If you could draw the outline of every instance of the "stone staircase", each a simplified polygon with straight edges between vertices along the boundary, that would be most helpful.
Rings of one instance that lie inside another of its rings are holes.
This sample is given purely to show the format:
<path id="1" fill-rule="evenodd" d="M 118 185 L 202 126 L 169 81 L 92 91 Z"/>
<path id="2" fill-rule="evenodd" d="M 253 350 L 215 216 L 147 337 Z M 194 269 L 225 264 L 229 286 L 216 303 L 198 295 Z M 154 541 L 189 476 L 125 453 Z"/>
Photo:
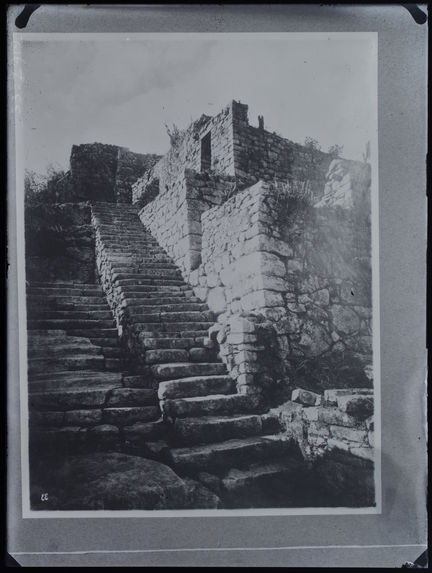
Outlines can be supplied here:
<path id="1" fill-rule="evenodd" d="M 205 339 L 214 319 L 207 306 L 195 296 L 190 286 L 184 281 L 178 268 L 142 224 L 135 206 L 109 203 L 94 203 L 92 207 L 92 220 L 96 230 L 97 260 L 103 286 L 119 325 L 127 334 L 129 346 L 137 353 L 141 353 L 158 387 L 158 395 L 165 422 L 169 428 L 168 448 L 154 446 L 160 459 L 171 466 L 181 475 L 200 476 L 209 488 L 212 483 L 216 492 L 235 493 L 273 478 L 284 481 L 288 475 L 298 474 L 301 463 L 300 454 L 281 433 L 278 420 L 262 412 L 262 406 L 254 395 L 238 394 L 235 383 L 214 350 L 205 347 Z"/>
<path id="2" fill-rule="evenodd" d="M 129 427 L 136 423 L 154 423 L 160 416 L 157 394 L 148 377 L 129 372 L 123 356 L 112 314 L 103 291 L 98 284 L 64 283 L 32 283 L 27 287 L 28 367 L 30 427 L 30 437 L 33 444 L 56 448 L 60 446 L 71 450 L 119 448 Z"/>

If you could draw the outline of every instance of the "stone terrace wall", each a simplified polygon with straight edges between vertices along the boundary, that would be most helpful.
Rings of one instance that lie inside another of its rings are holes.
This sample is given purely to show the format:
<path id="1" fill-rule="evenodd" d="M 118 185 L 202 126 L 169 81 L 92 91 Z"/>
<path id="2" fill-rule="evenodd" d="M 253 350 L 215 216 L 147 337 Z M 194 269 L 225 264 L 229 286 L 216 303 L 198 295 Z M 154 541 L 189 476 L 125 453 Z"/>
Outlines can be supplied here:
<path id="1" fill-rule="evenodd" d="M 374 404 L 373 391 L 368 389 L 333 389 L 325 390 L 323 396 L 297 387 L 292 394 L 292 399 L 279 407 L 272 410 L 272 414 L 277 414 L 286 432 L 298 443 L 305 458 L 310 459 L 315 459 L 334 449 L 351 454 L 365 460 L 373 461 L 374 455 Z"/>
<path id="2" fill-rule="evenodd" d="M 74 280 L 80 282 L 91 283 L 96 281 L 95 242 L 94 232 L 91 223 L 90 206 L 86 203 L 69 203 L 65 204 L 52 204 L 26 205 L 25 212 L 25 237 L 26 277 L 27 281 L 45 282 L 64 281 Z"/>
<path id="3" fill-rule="evenodd" d="M 261 182 L 202 214 L 202 264 L 187 277 L 198 296 L 207 302 L 211 310 L 219 315 L 220 331 L 217 336 L 221 351 L 233 375 L 248 374 L 239 381 L 249 386 L 249 390 L 269 375 L 282 391 L 298 385 L 320 392 L 331 387 L 370 387 L 372 354 L 371 295 L 371 253 L 369 189 L 370 179 L 369 166 L 336 159 L 331 166 L 324 199 L 314 207 L 302 198 L 292 197 L 282 188 Z M 342 208 L 341 195 L 355 200 L 346 199 Z M 235 336 L 231 337 L 233 319 L 235 326 Z"/>

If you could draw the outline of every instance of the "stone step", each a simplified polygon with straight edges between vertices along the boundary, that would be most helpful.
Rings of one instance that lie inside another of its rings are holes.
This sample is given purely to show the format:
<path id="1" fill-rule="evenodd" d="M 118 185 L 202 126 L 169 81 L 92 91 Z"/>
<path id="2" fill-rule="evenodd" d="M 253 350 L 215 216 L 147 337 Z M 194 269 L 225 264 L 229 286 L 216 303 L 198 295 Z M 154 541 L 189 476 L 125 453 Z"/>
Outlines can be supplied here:
<path id="1" fill-rule="evenodd" d="M 137 273 L 139 271 L 132 269 L 149 270 L 173 270 L 179 272 L 178 267 L 166 257 L 163 259 L 159 256 L 159 260 L 154 258 L 135 255 L 117 255 L 109 254 L 108 258 L 111 264 L 113 272 Z"/>
<path id="2" fill-rule="evenodd" d="M 228 492 L 237 494 L 250 487 L 260 485 L 264 483 L 268 486 L 270 481 L 279 478 L 283 478 L 288 484 L 292 476 L 296 482 L 304 469 L 304 462 L 294 456 L 285 455 L 283 461 L 276 461 L 272 460 L 267 463 L 256 463 L 247 468 L 243 469 L 234 468 L 229 471 L 222 480 L 222 487 Z"/>
<path id="3" fill-rule="evenodd" d="M 172 307 L 174 311 L 177 305 L 200 305 L 196 310 L 208 309 L 208 306 L 197 297 L 189 294 L 184 291 L 176 293 L 161 293 L 160 290 L 146 293 L 141 293 L 142 297 L 126 297 L 123 299 L 126 305 L 134 309 L 135 312 L 139 312 L 141 308 L 144 312 L 148 309 L 161 306 L 165 306 Z M 181 308 L 176 310 L 182 310 Z"/>
<path id="4" fill-rule="evenodd" d="M 206 363 L 211 362 L 220 362 L 218 355 L 217 350 L 212 348 L 205 348 L 202 345 L 193 347 L 189 349 L 189 354 L 191 362 L 195 362 L 199 363 L 206 362 Z"/>
<path id="5" fill-rule="evenodd" d="M 125 361 L 123 358 L 113 357 L 105 357 L 105 369 L 107 370 L 116 371 L 120 371 L 124 369 L 125 367 Z"/>
<path id="6" fill-rule="evenodd" d="M 122 384 L 122 374 L 118 372 L 82 371 L 61 371 L 53 373 L 44 372 L 34 376 L 29 381 L 29 390 L 35 392 L 52 391 L 70 388 L 90 388 L 110 385 L 113 387 L 120 387 Z"/>
<path id="7" fill-rule="evenodd" d="M 121 348 L 119 347 L 100 347 L 100 349 L 104 357 L 109 358 L 116 358 L 123 359 L 123 352 Z"/>
<path id="8" fill-rule="evenodd" d="M 163 364 L 152 366 L 152 371 L 156 379 L 161 380 L 175 380 L 179 378 L 183 378 L 195 376 L 226 375 L 226 366 L 222 363 L 166 363 L 168 364 Z"/>
<path id="9" fill-rule="evenodd" d="M 189 340 L 193 338 L 196 339 L 202 339 L 208 336 L 208 330 L 189 330 L 177 332 L 166 332 L 154 330 L 153 331 L 141 330 L 140 333 L 140 339 L 165 339 L 163 338 L 172 339 L 179 339 L 184 338 Z"/>
<path id="10" fill-rule="evenodd" d="M 151 284 L 140 285 L 132 284 L 122 285 L 122 290 L 125 296 L 131 298 L 135 297 L 141 293 L 153 292 L 158 294 L 165 293 L 193 293 L 191 287 L 183 285 L 174 285 L 165 283 L 161 284 L 155 284 L 154 282 Z"/>
<path id="11" fill-rule="evenodd" d="M 290 443 L 285 439 L 279 435 L 262 436 L 228 440 L 223 442 L 184 448 L 178 448 L 170 450 L 170 456 L 173 464 L 176 469 L 184 472 L 205 471 L 209 469 L 225 467 L 232 468 L 240 468 L 243 466 L 248 466 L 254 462 L 260 462 L 281 455 L 290 450 Z"/>
<path id="12" fill-rule="evenodd" d="M 146 248 L 159 252 L 163 252 L 160 246 L 154 240 L 150 239 L 138 233 L 136 236 L 128 235 L 122 235 L 120 239 L 118 232 L 114 231 L 110 232 L 98 230 L 98 233 L 102 242 L 108 247 L 114 246 L 125 247 L 133 246 L 134 247 L 141 246 L 144 252 Z"/>
<path id="13" fill-rule="evenodd" d="M 202 376 L 194 376 L 170 380 L 159 383 L 158 392 L 158 396 L 160 400 L 184 398 L 189 397 L 205 396 L 219 394 L 233 394 L 236 390 L 236 386 L 234 380 L 228 375 L 206 375 Z"/>
<path id="14" fill-rule="evenodd" d="M 29 358 L 61 357 L 75 355 L 85 356 L 96 355 L 102 355 L 102 348 L 89 343 L 85 345 L 83 344 L 53 344 L 46 341 L 45 345 L 41 344 L 28 346 L 28 354 Z"/>
<path id="15" fill-rule="evenodd" d="M 61 319 L 80 320 L 108 320 L 112 321 L 113 317 L 110 310 L 104 310 L 80 311 L 73 308 L 69 310 L 55 309 L 46 310 L 39 308 L 29 308 L 28 315 L 31 319 L 46 319 L 50 320 L 52 319 L 56 320 Z"/>
<path id="16" fill-rule="evenodd" d="M 104 387 L 100 387 L 92 389 L 79 389 L 75 388 L 71 389 L 53 391 L 35 392 L 31 393 L 29 397 L 30 408 L 38 410 L 57 411 L 75 410 L 80 409 L 97 408 L 157 406 L 157 393 L 152 389 L 115 387 L 114 385 L 107 385 Z"/>
<path id="17" fill-rule="evenodd" d="M 57 329 L 34 329 L 30 334 L 29 332 L 29 337 L 31 336 L 32 338 L 41 337 L 47 337 L 45 336 L 53 337 L 58 339 L 63 338 L 67 338 L 68 336 L 67 332 L 65 330 Z"/>
<path id="18" fill-rule="evenodd" d="M 102 419 L 103 423 L 116 425 L 117 426 L 128 426 L 137 422 L 149 422 L 158 420 L 160 417 L 160 409 L 156 406 L 144 406 L 142 407 L 111 407 L 103 409 L 103 415 Z"/>
<path id="19" fill-rule="evenodd" d="M 72 297 L 61 297 L 57 298 L 47 297 L 32 296 L 27 299 L 27 309 L 38 308 L 42 310 L 59 310 L 84 312 L 103 311 L 110 311 L 107 301 L 92 303 L 88 301 L 95 300 L 96 299 L 87 299 L 87 301 L 73 300 Z"/>
<path id="20" fill-rule="evenodd" d="M 231 415 L 245 413 L 257 413 L 257 403 L 251 396 L 236 394 L 214 394 L 216 395 L 198 396 L 180 399 L 167 399 L 162 404 L 165 414 L 171 418 L 179 418 L 220 415 Z"/>
<path id="21" fill-rule="evenodd" d="M 91 389 L 75 388 L 52 391 L 32 392 L 29 396 L 29 405 L 31 409 L 41 410 L 56 411 L 74 410 L 84 408 L 101 408 L 106 404 L 109 393 L 114 385 L 106 385 Z"/>
<path id="22" fill-rule="evenodd" d="M 181 278 L 158 278 L 158 275 L 152 276 L 143 274 L 141 278 L 114 278 L 116 285 L 123 286 L 133 286 L 135 290 L 136 287 L 149 285 L 162 286 L 181 286 L 186 287 L 184 280 Z"/>
<path id="23" fill-rule="evenodd" d="M 101 285 L 98 283 L 84 283 L 71 281 L 67 282 L 52 282 L 34 281 L 30 281 L 30 287 L 47 288 L 63 288 L 68 289 L 73 288 L 88 289 L 97 291 L 102 293 Z"/>
<path id="24" fill-rule="evenodd" d="M 74 410 L 54 411 L 35 411 L 33 418 L 38 425 L 55 426 L 74 426 L 79 428 L 95 426 L 105 424 L 119 427 L 128 426 L 137 422 L 147 422 L 156 421 L 160 416 L 160 412 L 157 406 L 130 407 L 84 408 Z"/>
<path id="25" fill-rule="evenodd" d="M 100 298 L 105 296 L 102 290 L 94 290 L 86 288 L 78 288 L 77 286 L 69 288 L 51 287 L 35 287 L 29 286 L 27 289 L 27 295 L 52 296 L 81 296 L 95 298 Z"/>
<path id="26" fill-rule="evenodd" d="M 109 216 L 99 216 L 97 222 L 97 226 L 100 233 L 110 235 L 119 236 L 117 232 L 119 224 L 123 226 L 123 231 L 120 237 L 127 236 L 127 237 L 134 236 L 149 236 L 137 215 L 133 216 L 129 215 L 128 219 L 121 217 L 113 217 Z"/>
<path id="27" fill-rule="evenodd" d="M 104 252 L 113 265 L 116 263 L 124 263 L 125 266 L 136 265 L 140 265 L 144 267 L 155 268 L 172 268 L 179 269 L 168 256 L 163 254 L 157 254 L 151 255 L 138 252 L 128 251 L 116 251 L 112 249 L 108 250 L 105 249 Z"/>
<path id="28" fill-rule="evenodd" d="M 130 319 L 132 323 L 142 323 L 146 324 L 159 322 L 164 323 L 185 323 L 189 322 L 192 323 L 199 322 L 212 324 L 213 322 L 214 314 L 210 311 L 161 311 L 163 312 L 141 313 L 131 313 Z"/>
<path id="29" fill-rule="evenodd" d="M 193 291 L 178 291 L 164 290 L 157 287 L 148 287 L 148 290 L 141 292 L 123 294 L 123 300 L 125 305 L 132 306 L 140 306 L 144 304 L 168 304 L 201 303 L 203 302 L 193 295 Z"/>
<path id="30" fill-rule="evenodd" d="M 125 387 L 138 388 L 151 388 L 156 391 L 154 379 L 152 377 L 147 375 L 141 374 L 134 374 L 132 375 L 125 375 L 123 378 L 123 383 Z M 156 394 L 157 396 L 157 391 Z"/>
<path id="31" fill-rule="evenodd" d="M 193 322 L 162 322 L 154 323 L 156 322 L 134 323 L 134 327 L 136 331 L 168 333 L 172 335 L 175 333 L 181 336 L 186 332 L 186 336 L 195 336 L 189 333 L 198 331 L 206 333 L 203 335 L 206 336 L 209 328 L 215 323 L 211 322 L 201 322 L 195 321 Z"/>
<path id="32" fill-rule="evenodd" d="M 58 328 L 68 331 L 75 331 L 80 330 L 80 331 L 96 329 L 100 331 L 108 329 L 112 326 L 114 322 L 113 319 L 109 320 L 75 319 L 61 318 L 63 319 L 30 319 L 26 322 L 29 329 Z M 77 335 L 82 336 L 82 333 Z"/>
<path id="33" fill-rule="evenodd" d="M 44 331 L 32 330 L 28 332 L 28 348 L 35 348 L 48 345 L 52 346 L 59 345 L 65 345 L 70 347 L 77 346 L 92 346 L 88 338 L 86 337 L 73 337 L 67 335 L 66 331 L 57 331 L 63 334 L 47 334 L 50 332 L 57 332 L 55 331 Z"/>
<path id="34" fill-rule="evenodd" d="M 145 360 L 146 364 L 156 364 L 178 362 L 189 362 L 189 354 L 186 350 L 182 349 L 153 349 L 145 351 Z"/>
<path id="35" fill-rule="evenodd" d="M 116 328 L 110 327 L 112 328 L 83 328 L 73 328 L 67 332 L 72 336 L 84 336 L 89 338 L 93 344 L 93 339 L 104 338 L 115 338 L 117 343 L 118 332 Z M 98 342 L 95 344 L 100 344 L 102 347 L 102 343 Z"/>
<path id="36" fill-rule="evenodd" d="M 97 345 L 103 348 L 118 348 L 119 346 L 119 342 L 117 336 L 117 331 L 115 332 L 116 336 L 111 338 L 105 337 L 98 337 L 100 338 L 90 337 L 89 339 L 92 344 Z"/>
<path id="37" fill-rule="evenodd" d="M 139 304 L 127 305 L 128 310 L 131 315 L 138 315 L 152 313 L 161 314 L 159 313 L 186 312 L 209 312 L 206 304 L 198 302 L 190 302 L 183 298 L 183 302 L 167 303 L 158 303 L 144 304 Z"/>
<path id="38" fill-rule="evenodd" d="M 39 373 L 48 371 L 76 369 L 77 370 L 100 369 L 104 369 L 105 365 L 105 359 L 103 355 L 97 356 L 87 355 L 66 356 L 44 357 L 32 358 L 28 360 L 28 368 L 29 376 L 35 373 Z"/>
<path id="39" fill-rule="evenodd" d="M 146 349 L 189 349 L 193 347 L 202 346 L 204 342 L 204 337 L 194 338 L 159 338 L 147 337 L 145 338 L 141 337 L 140 341 Z"/>
<path id="40" fill-rule="evenodd" d="M 245 438 L 251 436 L 257 436 L 266 433 L 265 428 L 259 415 L 245 415 L 241 416 L 213 416 L 193 418 L 176 418 L 174 425 L 175 438 L 186 445 L 194 445 L 202 443 L 213 443 L 233 439 Z"/>

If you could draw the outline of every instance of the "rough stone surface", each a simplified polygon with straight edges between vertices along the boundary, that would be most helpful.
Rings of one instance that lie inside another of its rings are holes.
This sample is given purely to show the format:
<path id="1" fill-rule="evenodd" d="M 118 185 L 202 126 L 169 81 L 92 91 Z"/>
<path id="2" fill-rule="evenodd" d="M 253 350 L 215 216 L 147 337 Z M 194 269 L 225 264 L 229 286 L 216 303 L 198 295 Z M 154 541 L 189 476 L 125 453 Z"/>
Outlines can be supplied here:
<path id="1" fill-rule="evenodd" d="M 150 510 L 159 509 L 216 508 L 221 503 L 217 496 L 198 483 L 191 480 L 183 480 L 169 467 L 153 460 L 118 453 L 96 454 L 71 457 L 54 464 L 46 478 L 51 482 L 43 484 L 42 488 L 37 484 L 33 484 L 32 497 L 32 507 L 42 510 L 39 491 L 44 488 L 50 491 L 48 502 L 44 504 L 43 509 L 84 510 L 121 510 L 133 509 Z M 64 476 L 68 474 L 73 467 L 74 480 L 65 480 Z"/>

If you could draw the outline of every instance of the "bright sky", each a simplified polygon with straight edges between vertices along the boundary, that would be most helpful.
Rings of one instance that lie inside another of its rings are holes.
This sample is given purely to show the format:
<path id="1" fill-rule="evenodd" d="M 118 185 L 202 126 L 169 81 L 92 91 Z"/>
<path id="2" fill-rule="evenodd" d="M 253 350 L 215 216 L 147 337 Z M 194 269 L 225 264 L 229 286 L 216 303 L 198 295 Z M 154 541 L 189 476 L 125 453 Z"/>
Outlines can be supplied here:
<path id="1" fill-rule="evenodd" d="M 114 39 L 95 40 L 95 34 L 76 40 L 25 40 L 22 47 L 24 143 L 25 167 L 42 173 L 50 163 L 67 168 L 72 144 L 99 142 L 125 146 L 136 152 L 162 154 L 168 150 L 169 141 L 164 124 L 175 124 L 182 129 L 202 114 L 216 115 L 232 98 L 248 104 L 250 125 L 257 125 L 257 114 L 264 115 L 265 128 L 301 144 L 307 136 L 317 139 L 324 150 L 336 143 L 344 146 L 343 157 L 360 160 L 368 140 L 373 140 L 376 129 L 376 49 L 374 36 L 366 34 L 290 34 L 184 35 L 157 34 L 150 37 L 118 36 Z"/>

